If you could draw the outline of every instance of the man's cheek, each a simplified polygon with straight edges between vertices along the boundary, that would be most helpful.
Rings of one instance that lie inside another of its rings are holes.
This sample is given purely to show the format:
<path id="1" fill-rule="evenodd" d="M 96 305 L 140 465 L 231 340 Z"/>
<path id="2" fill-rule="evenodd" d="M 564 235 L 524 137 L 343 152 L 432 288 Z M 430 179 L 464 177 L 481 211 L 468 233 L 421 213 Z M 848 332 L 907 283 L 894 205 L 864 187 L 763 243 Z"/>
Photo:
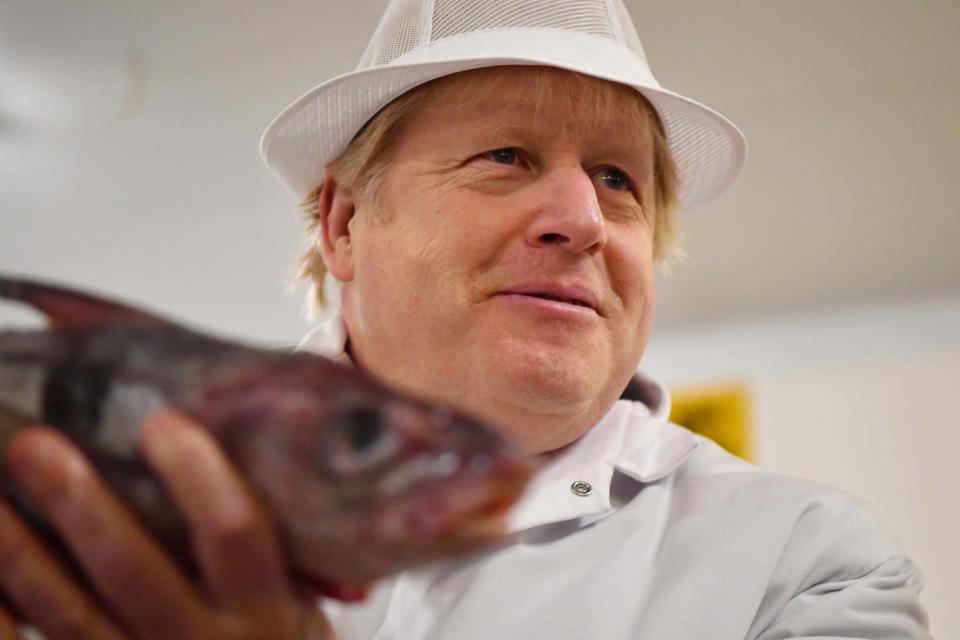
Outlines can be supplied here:
<path id="1" fill-rule="evenodd" d="M 408 255 L 404 261 L 406 273 L 410 288 L 424 295 L 430 294 L 440 296 L 443 301 L 450 302 L 449 297 L 463 286 L 468 262 L 467 247 L 461 247 L 438 234 L 425 235 L 418 250 Z"/>

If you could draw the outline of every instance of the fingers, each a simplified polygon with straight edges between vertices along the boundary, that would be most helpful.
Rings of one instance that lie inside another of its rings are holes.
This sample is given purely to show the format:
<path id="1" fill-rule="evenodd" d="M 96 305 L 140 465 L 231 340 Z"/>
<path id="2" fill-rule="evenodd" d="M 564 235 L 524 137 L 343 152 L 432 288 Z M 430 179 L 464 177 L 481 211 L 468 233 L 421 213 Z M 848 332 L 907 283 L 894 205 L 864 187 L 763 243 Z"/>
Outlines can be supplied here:
<path id="1" fill-rule="evenodd" d="M 201 628 L 206 614 L 200 598 L 175 566 L 100 480 L 80 453 L 59 433 L 46 429 L 29 429 L 17 436 L 7 448 L 11 473 L 60 533 L 72 554 L 113 612 L 142 638 L 194 637 L 191 630 Z M 58 584 L 57 588 L 34 605 L 21 598 L 14 598 L 17 606 L 37 606 L 29 621 L 42 626 L 45 615 L 55 615 L 54 609 L 65 602 L 75 603 L 69 621 L 84 620 L 82 612 L 88 612 L 90 619 L 99 620 L 99 614 L 90 613 L 90 606 L 82 604 L 70 582 L 59 574 L 52 560 L 44 561 L 40 552 L 34 548 L 21 569 L 35 589 Z M 83 638 L 78 634 L 50 633 L 51 638 Z M 16 570 L 17 561 L 8 559 L 9 565 Z M 114 635 L 89 636 L 109 639 Z"/>
<path id="2" fill-rule="evenodd" d="M 210 434 L 178 414 L 165 412 L 157 414 L 145 424 L 141 441 L 142 453 L 166 485 L 172 497 L 182 510 L 193 535 L 195 553 L 215 599 L 227 609 L 251 615 L 276 616 L 297 615 L 285 561 L 271 524 Z"/>
<path id="3" fill-rule="evenodd" d="M 281 638 L 330 638 L 332 632 L 317 606 L 295 593 L 273 527 L 214 441 L 199 427 L 175 414 L 160 414 L 146 425 L 141 443 L 144 453 L 182 511 L 191 529 L 197 558 L 214 601 L 204 598 L 97 476 L 82 454 L 59 433 L 41 428 L 24 430 L 9 443 L 7 450 L 10 474 L 63 538 L 68 550 L 100 597 L 92 596 L 42 543 L 10 507 L 0 501 L 0 590 L 9 597 L 14 608 L 52 640 L 81 639 L 113 640 L 125 637 L 124 630 L 141 639 L 274 637 Z M 0 602 L 0 640 L 17 637 L 14 620 Z"/>
<path id="4" fill-rule="evenodd" d="M 6 611 L 0 608 L 0 640 L 18 640 L 19 637 L 18 632 L 17 625 L 13 617 Z"/>
<path id="5" fill-rule="evenodd" d="M 73 580 L 5 502 L 0 501 L 0 583 L 4 592 L 26 619 L 36 626 L 50 638 L 95 638 L 105 640 L 120 639 L 121 635 L 109 620 L 99 613 L 94 602 L 74 584 Z M 0 638 L 18 638 L 15 621 L 4 610 L 0 616 Z"/>

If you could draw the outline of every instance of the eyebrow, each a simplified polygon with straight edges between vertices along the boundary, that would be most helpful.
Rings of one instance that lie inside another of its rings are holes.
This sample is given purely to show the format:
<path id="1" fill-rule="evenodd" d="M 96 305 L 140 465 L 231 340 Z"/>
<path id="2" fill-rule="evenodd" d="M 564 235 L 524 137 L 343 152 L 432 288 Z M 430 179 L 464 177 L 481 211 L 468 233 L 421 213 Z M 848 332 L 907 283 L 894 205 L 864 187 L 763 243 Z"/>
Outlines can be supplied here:
<path id="1" fill-rule="evenodd" d="M 624 159 L 635 163 L 637 155 L 646 157 L 644 152 L 653 148 L 652 141 L 648 139 L 639 132 L 634 135 L 622 135 L 633 130 L 624 126 L 622 131 L 611 131 L 609 135 L 604 135 L 605 126 L 599 125 L 593 131 L 581 132 L 576 133 L 581 144 L 584 137 L 595 134 L 603 141 L 597 145 L 602 148 L 599 155 Z M 465 137 L 491 139 L 493 144 L 498 144 L 502 143 L 506 146 L 512 143 L 525 142 L 536 136 L 541 136 L 545 133 L 553 138 L 557 137 L 550 131 L 537 131 L 536 127 L 526 126 L 509 123 L 498 122 L 491 126 L 473 130 L 466 128 Z"/>

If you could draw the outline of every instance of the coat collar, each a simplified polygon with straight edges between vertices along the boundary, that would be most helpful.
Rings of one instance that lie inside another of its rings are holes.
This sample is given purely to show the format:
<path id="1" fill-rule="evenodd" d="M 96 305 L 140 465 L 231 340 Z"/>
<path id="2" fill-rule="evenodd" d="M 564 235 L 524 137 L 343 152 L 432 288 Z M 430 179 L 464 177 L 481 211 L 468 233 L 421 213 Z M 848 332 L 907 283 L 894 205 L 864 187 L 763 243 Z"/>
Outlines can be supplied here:
<path id="1" fill-rule="evenodd" d="M 689 431 L 668 422 L 670 398 L 667 388 L 638 372 L 634 379 L 634 388 L 640 396 L 640 401 L 619 400 L 596 426 L 554 458 L 537 474 L 508 518 L 508 528 L 514 533 L 555 522 L 578 520 L 584 525 L 602 518 L 620 508 L 610 499 L 614 474 L 621 473 L 644 485 L 671 475 L 693 451 L 698 444 Z M 346 333 L 342 318 L 336 312 L 306 335 L 296 349 L 314 352 L 341 362 L 350 363 L 349 356 L 345 353 Z M 590 485 L 590 495 L 580 495 L 571 488 L 580 481 Z"/>
<path id="2" fill-rule="evenodd" d="M 642 402 L 619 400 L 599 423 L 538 473 L 520 502 L 510 514 L 509 528 L 516 532 L 554 522 L 578 520 L 584 525 L 610 515 L 622 506 L 613 501 L 611 496 L 615 474 L 622 474 L 642 484 L 649 484 L 672 474 L 698 445 L 690 432 L 667 422 L 669 403 L 649 407 Z M 591 488 L 591 495 L 583 496 L 574 490 L 575 483 L 587 482 Z M 664 400 L 668 397 L 664 388 L 660 387 Z"/>
<path id="3" fill-rule="evenodd" d="M 346 341 L 346 331 L 342 318 L 339 313 L 334 313 L 311 330 L 301 341 L 296 348 L 297 351 L 309 351 L 342 362 L 350 363 L 349 356 L 345 353 Z"/>

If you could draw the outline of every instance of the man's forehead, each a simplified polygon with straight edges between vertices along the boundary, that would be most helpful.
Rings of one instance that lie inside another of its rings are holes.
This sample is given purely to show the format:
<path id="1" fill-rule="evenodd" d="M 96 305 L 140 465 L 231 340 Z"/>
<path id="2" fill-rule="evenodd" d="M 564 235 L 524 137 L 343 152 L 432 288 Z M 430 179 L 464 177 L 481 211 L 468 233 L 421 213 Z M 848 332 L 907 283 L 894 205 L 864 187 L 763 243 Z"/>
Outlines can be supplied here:
<path id="1" fill-rule="evenodd" d="M 432 83 L 419 107 L 425 118 L 438 112 L 453 113 L 464 126 L 474 126 L 509 133 L 511 128 L 542 129 L 568 135 L 606 136 L 615 135 L 627 143 L 648 146 L 654 119 L 652 108 L 640 94 L 629 87 L 567 71 L 548 67 L 525 66 L 512 66 L 481 69 L 460 73 Z"/>

